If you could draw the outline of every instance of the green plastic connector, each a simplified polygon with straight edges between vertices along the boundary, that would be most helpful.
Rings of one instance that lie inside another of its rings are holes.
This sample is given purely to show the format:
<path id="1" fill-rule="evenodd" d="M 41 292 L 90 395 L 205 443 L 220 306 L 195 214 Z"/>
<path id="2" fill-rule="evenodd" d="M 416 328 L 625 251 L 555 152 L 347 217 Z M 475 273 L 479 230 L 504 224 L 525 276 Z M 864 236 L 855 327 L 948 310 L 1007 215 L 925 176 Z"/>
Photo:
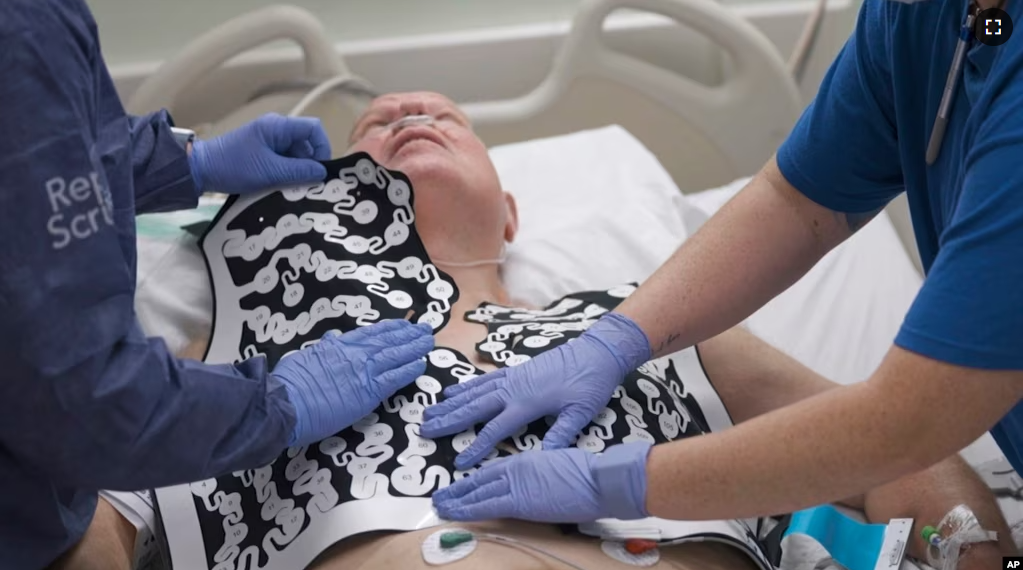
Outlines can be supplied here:
<path id="1" fill-rule="evenodd" d="M 925 526 L 921 531 L 922 538 L 929 544 L 934 544 L 932 537 L 939 534 L 938 530 L 932 526 Z"/>
<path id="2" fill-rule="evenodd" d="M 443 549 L 450 549 L 471 541 L 473 537 L 472 533 L 464 531 L 452 531 L 450 532 L 446 532 L 441 535 L 439 541 L 440 547 Z"/>

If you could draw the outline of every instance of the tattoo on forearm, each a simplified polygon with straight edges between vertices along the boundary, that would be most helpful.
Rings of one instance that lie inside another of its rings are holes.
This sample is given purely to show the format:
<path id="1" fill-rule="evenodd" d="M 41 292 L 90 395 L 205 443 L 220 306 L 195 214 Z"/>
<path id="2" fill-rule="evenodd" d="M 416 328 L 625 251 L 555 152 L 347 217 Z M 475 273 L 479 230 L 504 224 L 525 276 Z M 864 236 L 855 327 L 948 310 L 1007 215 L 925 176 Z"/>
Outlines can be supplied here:
<path id="1" fill-rule="evenodd" d="M 673 343 L 681 337 L 681 333 L 671 333 L 667 338 L 662 341 L 655 351 L 655 354 L 659 354 L 659 353 L 667 348 Z"/>
<path id="2" fill-rule="evenodd" d="M 875 217 L 884 208 L 880 208 L 873 211 L 862 213 L 847 213 L 839 214 L 840 216 L 844 216 L 846 222 L 851 232 L 855 233 Z"/>

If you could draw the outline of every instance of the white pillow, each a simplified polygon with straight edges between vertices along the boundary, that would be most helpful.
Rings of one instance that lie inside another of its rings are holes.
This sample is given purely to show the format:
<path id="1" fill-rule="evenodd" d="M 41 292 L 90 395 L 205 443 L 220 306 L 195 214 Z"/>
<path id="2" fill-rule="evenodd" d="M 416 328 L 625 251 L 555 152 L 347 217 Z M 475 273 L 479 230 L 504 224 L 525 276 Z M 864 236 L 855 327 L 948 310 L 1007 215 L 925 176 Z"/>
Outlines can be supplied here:
<path id="1" fill-rule="evenodd" d="M 509 247 L 503 277 L 513 299 L 542 306 L 568 293 L 610 287 L 626 281 L 643 281 L 667 259 L 687 236 L 685 219 L 689 209 L 682 194 L 653 154 L 628 132 L 617 125 L 572 134 L 495 147 L 490 153 L 505 190 L 516 197 L 520 221 L 519 235 Z"/>

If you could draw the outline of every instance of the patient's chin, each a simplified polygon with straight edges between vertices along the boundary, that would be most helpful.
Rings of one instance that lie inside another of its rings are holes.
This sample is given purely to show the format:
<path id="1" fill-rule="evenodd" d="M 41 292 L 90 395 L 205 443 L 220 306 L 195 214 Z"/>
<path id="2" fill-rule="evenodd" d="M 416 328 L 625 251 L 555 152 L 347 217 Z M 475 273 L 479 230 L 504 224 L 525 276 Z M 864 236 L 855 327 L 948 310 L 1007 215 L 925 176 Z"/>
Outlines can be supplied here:
<path id="1" fill-rule="evenodd" d="M 448 157 L 438 156 L 434 153 L 416 153 L 405 156 L 396 156 L 387 167 L 401 172 L 407 175 L 411 181 L 414 188 L 418 191 L 439 185 L 448 186 L 461 183 L 463 179 L 463 172 L 455 162 Z"/>

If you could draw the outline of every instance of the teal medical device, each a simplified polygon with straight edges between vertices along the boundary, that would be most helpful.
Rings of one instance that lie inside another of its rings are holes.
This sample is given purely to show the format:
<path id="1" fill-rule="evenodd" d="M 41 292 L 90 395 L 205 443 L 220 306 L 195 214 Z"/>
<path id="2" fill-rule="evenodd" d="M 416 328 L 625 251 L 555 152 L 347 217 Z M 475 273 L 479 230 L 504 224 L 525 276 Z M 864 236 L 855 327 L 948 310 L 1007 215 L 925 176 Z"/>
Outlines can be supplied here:
<path id="1" fill-rule="evenodd" d="M 899 570 L 911 534 L 913 519 L 893 519 L 887 525 L 861 523 L 843 514 L 833 507 L 826 505 L 797 512 L 793 514 L 783 538 L 795 534 L 807 535 L 821 544 L 836 562 L 849 570 Z"/>

